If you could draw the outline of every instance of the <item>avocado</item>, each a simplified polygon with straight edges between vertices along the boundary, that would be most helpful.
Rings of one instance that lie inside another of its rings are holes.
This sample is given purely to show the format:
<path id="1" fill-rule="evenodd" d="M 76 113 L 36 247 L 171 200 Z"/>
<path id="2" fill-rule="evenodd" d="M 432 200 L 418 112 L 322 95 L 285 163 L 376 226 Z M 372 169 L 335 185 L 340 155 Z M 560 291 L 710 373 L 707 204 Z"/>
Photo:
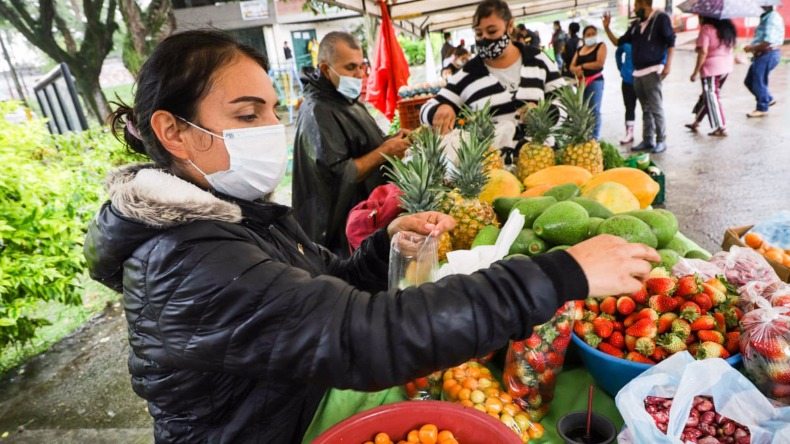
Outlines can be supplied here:
<path id="1" fill-rule="evenodd" d="M 535 220 L 548 208 L 558 201 L 552 197 L 542 197 L 527 198 L 523 201 L 518 203 L 513 207 L 526 217 L 524 227 L 527 228 L 532 228 Z"/>
<path id="2" fill-rule="evenodd" d="M 599 225 L 598 234 L 611 234 L 622 238 L 633 243 L 642 243 L 656 249 L 658 240 L 648 224 L 633 216 L 627 215 L 617 215 L 605 220 Z"/>
<path id="3" fill-rule="evenodd" d="M 523 197 L 501 197 L 493 200 L 492 205 L 498 220 L 502 223 L 505 223 L 514 206 L 519 203 L 529 198 Z"/>
<path id="4" fill-rule="evenodd" d="M 671 220 L 666 216 L 651 210 L 638 210 L 623 214 L 625 214 L 633 216 L 648 224 L 653 232 L 656 236 L 658 244 L 658 248 L 665 248 L 666 246 L 673 238 L 677 234 L 677 230 L 673 228 Z"/>
<path id="5" fill-rule="evenodd" d="M 531 256 L 542 253 L 546 250 L 546 245 L 544 241 L 538 237 L 532 229 L 525 228 L 521 230 L 516 239 L 513 243 L 508 253 L 509 255 L 520 254 Z"/>
<path id="6" fill-rule="evenodd" d="M 679 229 L 678 221 L 675 215 L 671 212 L 665 209 L 654 209 L 653 211 L 658 213 L 664 216 L 669 219 L 671 226 L 672 226 L 674 231 L 678 233 Z"/>
<path id="7" fill-rule="evenodd" d="M 591 238 L 596 236 L 598 232 L 599 225 L 605 220 L 597 217 L 590 217 L 588 223 L 587 238 Z"/>
<path id="8" fill-rule="evenodd" d="M 520 258 L 518 257 L 524 258 L 528 258 L 528 256 L 523 254 L 510 254 L 512 255 L 508 255 L 503 258 L 504 260 L 508 260 L 514 258 Z"/>
<path id="9" fill-rule="evenodd" d="M 676 251 L 668 249 L 659 249 L 658 252 L 661 257 L 660 267 L 661 266 L 665 267 L 668 270 L 670 270 L 680 261 L 681 257 Z"/>
<path id="10" fill-rule="evenodd" d="M 478 233 L 473 242 L 471 246 L 473 248 L 478 246 L 487 245 L 493 245 L 495 244 L 500 232 L 500 228 L 495 225 L 488 225 L 481 229 Z"/>
<path id="11" fill-rule="evenodd" d="M 687 244 L 676 234 L 664 247 L 665 249 L 669 249 L 673 250 L 678 253 L 681 257 L 685 257 L 685 255 L 689 252 L 689 248 Z"/>
<path id="12" fill-rule="evenodd" d="M 567 245 L 558 245 L 548 250 L 547 253 L 553 252 L 555 251 L 566 250 L 571 247 Z"/>
<path id="13" fill-rule="evenodd" d="M 577 203 L 587 210 L 590 217 L 595 217 L 603 219 L 606 219 L 614 215 L 611 211 L 603 205 L 597 201 L 591 199 L 580 197 L 573 197 L 567 200 Z"/>
<path id="14" fill-rule="evenodd" d="M 579 196 L 581 193 L 580 188 L 574 183 L 568 183 L 560 185 L 551 188 L 542 195 L 544 196 L 554 197 L 558 201 L 562 201 L 570 199 L 570 198 Z"/>
<path id="15" fill-rule="evenodd" d="M 556 245 L 574 245 L 586 239 L 589 219 L 587 212 L 583 207 L 576 203 L 569 201 L 564 201 L 555 204 L 546 209 L 535 221 L 533 228 L 538 236 Z"/>
<path id="16" fill-rule="evenodd" d="M 698 250 L 689 250 L 684 257 L 688 259 L 701 259 L 706 261 L 710 260 L 711 256 L 708 254 L 702 251 Z"/>

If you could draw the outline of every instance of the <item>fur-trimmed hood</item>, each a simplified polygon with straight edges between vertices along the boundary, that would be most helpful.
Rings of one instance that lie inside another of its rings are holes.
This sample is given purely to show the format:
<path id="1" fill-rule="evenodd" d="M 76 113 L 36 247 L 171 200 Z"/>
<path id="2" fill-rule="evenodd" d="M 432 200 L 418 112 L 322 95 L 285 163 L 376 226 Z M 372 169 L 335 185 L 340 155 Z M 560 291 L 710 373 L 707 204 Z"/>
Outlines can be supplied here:
<path id="1" fill-rule="evenodd" d="M 108 178 L 107 187 L 112 205 L 124 217 L 137 221 L 154 228 L 167 228 L 198 220 L 213 220 L 238 224 L 242 219 L 242 210 L 237 204 L 223 200 L 209 192 L 195 185 L 156 167 L 152 164 L 135 164 L 113 171 Z"/>

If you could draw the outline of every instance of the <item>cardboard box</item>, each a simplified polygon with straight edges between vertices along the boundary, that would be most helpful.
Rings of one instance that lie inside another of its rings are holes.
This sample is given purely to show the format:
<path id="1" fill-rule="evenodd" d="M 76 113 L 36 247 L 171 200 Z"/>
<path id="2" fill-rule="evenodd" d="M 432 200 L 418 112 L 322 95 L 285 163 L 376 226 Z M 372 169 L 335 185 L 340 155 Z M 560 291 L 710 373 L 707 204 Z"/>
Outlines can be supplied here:
<path id="1" fill-rule="evenodd" d="M 729 228 L 725 231 L 724 238 L 722 242 L 722 248 L 724 251 L 728 251 L 732 245 L 737 245 L 741 247 L 747 247 L 741 238 L 755 225 L 750 225 L 751 226 L 733 227 Z M 769 264 L 773 267 L 780 279 L 785 282 L 790 282 L 790 268 L 768 258 L 765 258 Z"/>

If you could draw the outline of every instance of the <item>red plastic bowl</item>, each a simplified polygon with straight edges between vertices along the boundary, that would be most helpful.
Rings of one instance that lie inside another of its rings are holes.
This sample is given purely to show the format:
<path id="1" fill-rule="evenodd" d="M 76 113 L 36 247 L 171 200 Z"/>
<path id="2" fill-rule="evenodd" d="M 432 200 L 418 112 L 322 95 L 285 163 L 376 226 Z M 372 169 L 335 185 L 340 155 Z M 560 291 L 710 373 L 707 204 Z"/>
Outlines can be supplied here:
<path id="1" fill-rule="evenodd" d="M 312 444 L 361 444 L 367 441 L 372 441 L 377 433 L 386 432 L 394 442 L 405 438 L 410 430 L 419 428 L 427 423 L 435 424 L 438 429 L 451 431 L 459 442 L 465 444 L 523 444 L 516 433 L 494 418 L 473 408 L 442 401 L 405 401 L 375 408 L 355 415 L 335 425 L 319 436 Z"/>

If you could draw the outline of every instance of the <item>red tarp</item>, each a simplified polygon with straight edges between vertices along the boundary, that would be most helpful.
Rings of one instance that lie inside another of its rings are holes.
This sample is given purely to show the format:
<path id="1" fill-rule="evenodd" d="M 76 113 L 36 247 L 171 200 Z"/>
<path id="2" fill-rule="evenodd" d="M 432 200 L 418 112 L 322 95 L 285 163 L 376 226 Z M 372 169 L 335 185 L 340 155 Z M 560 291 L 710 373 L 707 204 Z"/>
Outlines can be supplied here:
<path id="1" fill-rule="evenodd" d="M 398 91 L 401 86 L 407 85 L 410 74 L 407 60 L 396 38 L 394 28 L 385 3 L 380 1 L 382 16 L 380 30 L 376 45 L 374 63 L 368 80 L 366 100 L 377 108 L 391 121 L 394 116 L 399 98 Z"/>

